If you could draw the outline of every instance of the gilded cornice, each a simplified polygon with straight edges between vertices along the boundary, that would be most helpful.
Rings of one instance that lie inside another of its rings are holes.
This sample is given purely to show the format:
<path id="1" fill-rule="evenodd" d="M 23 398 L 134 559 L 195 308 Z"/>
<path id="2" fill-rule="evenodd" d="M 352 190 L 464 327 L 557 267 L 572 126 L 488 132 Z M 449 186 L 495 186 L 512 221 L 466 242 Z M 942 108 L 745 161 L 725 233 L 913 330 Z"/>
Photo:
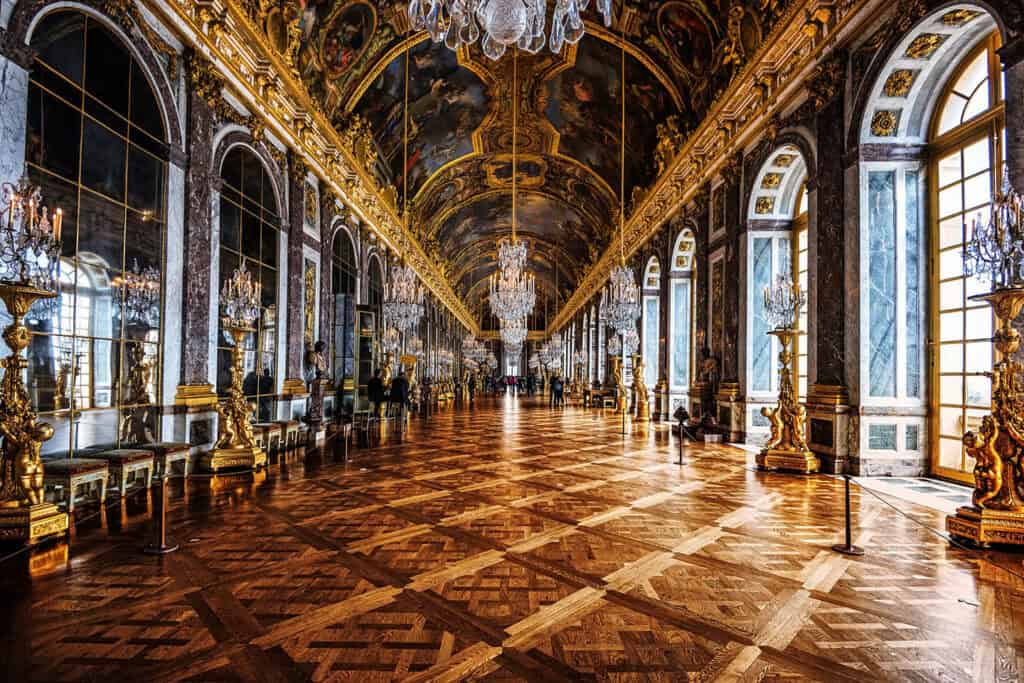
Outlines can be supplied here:
<path id="1" fill-rule="evenodd" d="M 353 141 L 338 133 L 312 99 L 285 57 L 278 54 L 251 22 L 242 4 L 223 0 L 141 0 L 176 33 L 185 45 L 206 57 L 254 118 L 286 145 L 304 157 L 308 166 L 324 184 L 342 197 L 346 206 L 392 250 L 398 252 L 398 245 L 403 244 L 401 220 L 393 201 L 393 189 L 384 188 L 357 159 L 358 150 L 352 149 Z M 430 292 L 472 332 L 479 331 L 478 323 L 415 239 L 409 236 L 405 256 Z"/>
<path id="2" fill-rule="evenodd" d="M 760 49 L 714 103 L 703 121 L 680 148 L 666 171 L 646 194 L 629 216 L 624 231 L 625 254 L 627 259 L 639 250 L 679 209 L 698 197 L 700 190 L 734 160 L 737 153 L 763 133 L 773 119 L 807 96 L 806 82 L 815 67 L 843 43 L 855 37 L 855 25 L 864 25 L 890 6 L 882 0 L 798 0 L 793 2 L 763 42 Z M 548 327 L 548 335 L 570 324 L 574 315 L 601 291 L 619 260 L 618 235 Z"/>

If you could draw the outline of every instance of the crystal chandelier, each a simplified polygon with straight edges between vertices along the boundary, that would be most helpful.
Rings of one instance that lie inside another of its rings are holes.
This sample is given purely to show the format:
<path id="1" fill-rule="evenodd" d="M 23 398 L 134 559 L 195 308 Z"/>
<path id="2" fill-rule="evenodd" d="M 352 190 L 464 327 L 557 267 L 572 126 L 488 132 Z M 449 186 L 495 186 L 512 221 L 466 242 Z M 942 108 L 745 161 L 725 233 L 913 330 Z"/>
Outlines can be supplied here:
<path id="1" fill-rule="evenodd" d="M 1003 289 L 1024 285 L 1024 223 L 1021 216 L 1022 199 L 1010 184 L 1008 174 L 1004 172 L 1001 191 L 997 193 L 991 209 L 990 220 L 982 224 L 980 213 L 972 222 L 972 237 L 965 246 L 963 257 L 965 275 L 977 276 L 992 283 L 993 289 Z"/>
<path id="2" fill-rule="evenodd" d="M 475 43 L 479 38 L 482 51 L 492 60 L 498 60 L 509 46 L 515 45 L 535 55 L 544 47 L 548 0 L 411 0 L 408 9 L 409 18 L 415 30 L 427 30 L 435 44 L 443 41 L 452 50 Z M 582 13 L 590 5 L 590 0 L 553 0 L 549 46 L 552 52 L 559 53 L 565 43 L 576 44 L 586 33 Z M 612 0 L 595 0 L 606 27 L 612 24 Z"/>
<path id="3" fill-rule="evenodd" d="M 775 285 L 764 289 L 764 304 L 765 318 L 774 330 L 792 330 L 798 319 L 799 314 L 806 303 L 806 295 L 801 289 L 799 284 L 793 282 L 787 275 L 780 273 L 777 277 Z"/>
<path id="4" fill-rule="evenodd" d="M 487 351 L 481 342 L 472 336 L 468 336 L 464 339 L 462 349 L 464 358 L 472 362 L 474 365 L 479 364 L 485 360 Z"/>
<path id="5" fill-rule="evenodd" d="M 381 345 L 384 351 L 388 353 L 396 353 L 399 348 L 401 340 L 401 334 L 396 328 L 385 322 L 385 328 L 381 338 Z"/>
<path id="6" fill-rule="evenodd" d="M 606 313 L 609 324 L 622 335 L 635 326 L 635 321 L 640 317 L 640 290 L 630 269 L 626 268 L 624 244 L 625 222 L 625 155 L 626 121 L 625 50 L 625 38 L 624 34 L 621 50 L 621 65 L 622 73 L 620 81 L 622 86 L 621 101 L 620 171 L 620 263 L 611 273 L 608 293 Z"/>
<path id="7" fill-rule="evenodd" d="M 405 261 L 403 256 L 401 263 L 392 265 L 389 274 L 389 281 L 385 287 L 383 309 L 384 314 L 401 333 L 416 327 L 424 313 L 424 295 L 415 272 Z M 405 68 L 403 123 L 403 214 L 402 237 L 404 243 L 408 230 L 409 209 L 408 200 L 408 120 L 409 98 L 409 48 L 407 43 L 405 54 Z"/>
<path id="8" fill-rule="evenodd" d="M 41 188 L 32 185 L 26 173 L 15 186 L 5 182 L 0 189 L 0 282 L 51 291 L 55 290 L 59 274 L 59 264 L 61 245 L 62 209 L 55 209 L 50 216 L 43 202 Z"/>
<path id="9" fill-rule="evenodd" d="M 409 354 L 414 356 L 421 361 L 425 356 L 425 349 L 423 341 L 418 337 L 412 337 L 407 344 L 407 349 Z"/>
<path id="10" fill-rule="evenodd" d="M 521 348 L 527 337 L 528 332 L 525 318 L 520 318 L 504 321 L 502 320 L 500 334 L 503 343 L 508 347 L 512 348 L 516 347 Z"/>
<path id="11" fill-rule="evenodd" d="M 540 367 L 541 363 L 538 353 L 535 352 L 528 357 L 527 366 L 530 369 L 536 369 Z"/>
<path id="12" fill-rule="evenodd" d="M 497 258 L 499 271 L 490 277 L 489 303 L 492 313 L 503 323 L 524 318 L 534 309 L 536 298 L 534 278 L 527 270 L 527 245 L 525 241 L 517 239 L 517 129 L 519 92 L 518 85 L 517 56 L 513 56 L 513 91 L 514 95 L 512 135 L 512 211 L 511 238 L 502 238 L 497 244 Z"/>
<path id="13" fill-rule="evenodd" d="M 487 351 L 484 362 L 489 368 L 497 368 L 497 360 L 495 356 L 492 351 Z"/>
<path id="14" fill-rule="evenodd" d="M 142 269 L 134 258 L 132 268 L 122 276 L 115 277 L 111 283 L 117 293 L 118 302 L 123 306 L 126 325 L 135 326 L 153 329 L 159 325 L 160 303 L 160 271 L 151 265 Z"/>
<path id="15" fill-rule="evenodd" d="M 243 260 L 240 268 L 236 269 L 230 279 L 224 282 L 220 296 L 220 302 L 223 315 L 224 328 L 252 328 L 260 312 L 259 299 L 259 287 L 253 280 Z"/>
<path id="16" fill-rule="evenodd" d="M 415 272 L 411 266 L 403 263 L 392 265 L 389 281 L 385 286 L 383 309 L 384 316 L 401 332 L 415 328 L 424 313 L 424 294 Z"/>

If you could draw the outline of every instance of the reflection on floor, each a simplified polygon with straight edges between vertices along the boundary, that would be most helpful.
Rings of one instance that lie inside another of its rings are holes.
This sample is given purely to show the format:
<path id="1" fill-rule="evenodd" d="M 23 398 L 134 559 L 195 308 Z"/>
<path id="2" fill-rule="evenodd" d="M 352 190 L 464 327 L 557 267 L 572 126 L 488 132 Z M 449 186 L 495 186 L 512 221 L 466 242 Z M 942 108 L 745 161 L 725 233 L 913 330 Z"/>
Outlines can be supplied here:
<path id="1" fill-rule="evenodd" d="M 972 504 L 972 488 L 935 479 L 916 477 L 882 477 L 880 478 L 855 478 L 857 484 L 883 495 L 886 499 L 890 497 L 898 499 L 895 503 L 908 502 L 929 507 L 943 512 L 954 513 L 958 507 Z"/>
<path id="2" fill-rule="evenodd" d="M 81 523 L 72 544 L 0 564 L 0 622 L 6 632 L 0 657 L 15 680 L 359 680 L 625 680 L 840 681 L 1017 680 L 1022 661 L 1020 556 L 959 552 L 921 526 L 942 528 L 942 513 L 907 503 L 901 513 L 854 489 L 854 541 L 868 550 L 861 559 L 831 553 L 843 527 L 841 480 L 754 472 L 750 455 L 732 447 L 692 446 L 682 467 L 667 430 L 654 428 L 622 436 L 615 416 L 573 408 L 555 411 L 525 401 L 485 402 L 471 410 L 446 410 L 371 451 L 355 451 L 349 465 L 333 463 L 334 452 L 313 451 L 264 475 L 200 479 L 171 489 L 170 523 L 182 550 L 159 559 L 139 554 L 152 506 L 142 499 Z"/>

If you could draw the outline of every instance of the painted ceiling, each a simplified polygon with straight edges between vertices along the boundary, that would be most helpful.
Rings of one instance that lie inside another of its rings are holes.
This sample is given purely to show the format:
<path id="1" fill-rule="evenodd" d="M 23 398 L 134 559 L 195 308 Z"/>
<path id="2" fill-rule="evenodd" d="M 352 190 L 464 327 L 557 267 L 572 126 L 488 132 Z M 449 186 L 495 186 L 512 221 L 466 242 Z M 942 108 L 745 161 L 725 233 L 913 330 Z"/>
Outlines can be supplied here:
<path id="1" fill-rule="evenodd" d="M 626 202 L 656 181 L 657 124 L 676 114 L 683 136 L 698 125 L 714 100 L 760 44 L 771 23 L 783 10 L 779 0 L 643 0 L 615 5 L 616 24 L 606 32 L 588 9 L 588 35 L 576 46 L 569 46 L 560 54 L 519 55 L 519 232 L 530 241 L 533 266 L 545 304 L 556 308 L 612 241 L 618 221 L 621 72 L 619 35 L 626 26 Z M 494 270 L 495 240 L 511 231 L 512 57 L 492 63 L 475 48 L 453 52 L 420 36 L 407 35 L 406 2 L 355 0 L 299 0 L 302 41 L 297 63 L 306 87 L 340 129 L 357 113 L 369 122 L 379 152 L 378 176 L 403 194 L 403 96 L 407 43 L 410 48 L 408 178 L 412 229 L 472 309 L 486 312 L 487 278 Z"/>

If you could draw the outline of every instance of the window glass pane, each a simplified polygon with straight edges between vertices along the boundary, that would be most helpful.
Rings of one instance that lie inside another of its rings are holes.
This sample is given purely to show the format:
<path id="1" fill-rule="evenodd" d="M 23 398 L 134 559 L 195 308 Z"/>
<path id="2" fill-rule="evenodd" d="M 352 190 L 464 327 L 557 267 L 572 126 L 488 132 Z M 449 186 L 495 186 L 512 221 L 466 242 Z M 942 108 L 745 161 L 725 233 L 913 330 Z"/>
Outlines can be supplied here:
<path id="1" fill-rule="evenodd" d="M 108 270 L 120 271 L 123 267 L 123 238 L 125 219 L 125 210 L 123 206 L 91 192 L 82 191 L 80 201 L 80 224 L 78 248 L 79 257 Z"/>
<path id="2" fill-rule="evenodd" d="M 962 159 L 961 150 L 956 151 L 943 156 L 937 161 L 938 175 L 938 182 L 939 188 L 943 188 L 959 180 L 962 176 Z"/>
<path id="3" fill-rule="evenodd" d="M 79 143 L 81 132 L 81 115 L 76 109 L 45 92 L 33 83 L 30 87 L 28 102 L 28 123 L 26 147 L 26 159 L 66 179 L 76 180 L 78 176 L 79 152 Z"/>
<path id="4" fill-rule="evenodd" d="M 966 104 L 966 98 L 959 94 L 955 93 L 950 93 L 940 117 L 940 121 L 938 131 L 940 135 L 953 129 L 961 124 L 963 110 Z"/>
<path id="5" fill-rule="evenodd" d="M 128 152 L 127 205 L 141 212 L 147 213 L 152 216 L 162 215 L 164 190 L 164 162 L 135 146 L 130 144 Z"/>
<path id="6" fill-rule="evenodd" d="M 923 302 L 921 294 L 921 236 L 918 173 L 908 170 L 905 174 L 905 193 L 906 197 L 905 216 L 906 292 L 905 308 L 906 312 L 906 396 L 911 397 L 920 397 L 922 389 L 923 337 Z"/>
<path id="7" fill-rule="evenodd" d="M 671 380 L 673 388 L 688 388 L 690 381 L 689 375 L 690 361 L 690 304 L 691 300 L 690 291 L 690 280 L 676 279 L 672 281 L 672 303 L 673 307 L 672 324 L 672 375 Z"/>
<path id="8" fill-rule="evenodd" d="M 896 234 L 895 171 L 869 172 L 868 181 L 868 198 L 869 214 L 868 221 L 869 277 L 870 285 L 868 301 L 869 312 L 869 391 L 871 396 L 896 396 Z"/>
<path id="9" fill-rule="evenodd" d="M 988 136 L 965 147 L 962 152 L 963 158 L 963 175 L 970 176 L 990 168 L 990 160 L 989 149 L 990 141 Z M 955 171 L 959 175 L 959 168 Z"/>
<path id="10" fill-rule="evenodd" d="M 163 140 L 165 137 L 163 121 L 156 99 L 145 76 L 137 64 L 133 62 L 132 67 L 131 98 L 131 104 L 130 121 L 157 140 Z"/>
<path id="11" fill-rule="evenodd" d="M 772 391 L 772 337 L 768 336 L 770 326 L 765 316 L 763 305 L 763 292 L 773 284 L 772 265 L 772 238 L 754 238 L 752 242 L 753 256 L 753 269 L 752 286 L 750 295 L 753 308 L 752 347 L 752 387 L 754 391 L 767 392 Z"/>
<path id="12" fill-rule="evenodd" d="M 128 86 L 131 74 L 131 57 L 120 41 L 98 22 L 90 20 L 88 24 L 86 42 L 85 90 L 115 112 L 126 118 L 128 114 L 129 92 Z"/>
<path id="13" fill-rule="evenodd" d="M 82 184 L 117 201 L 123 201 L 125 193 L 126 141 L 87 117 L 83 127 L 82 156 Z"/>
<path id="14" fill-rule="evenodd" d="M 59 11 L 47 15 L 33 31 L 31 45 L 38 53 L 38 60 L 57 71 L 75 84 L 81 85 L 83 72 L 85 41 L 85 16 L 79 12 Z"/>
<path id="15" fill-rule="evenodd" d="M 645 366 L 644 371 L 644 381 L 648 387 L 654 387 L 658 381 L 659 331 L 659 297 L 645 297 L 644 304 L 644 348 L 643 353 Z"/>

